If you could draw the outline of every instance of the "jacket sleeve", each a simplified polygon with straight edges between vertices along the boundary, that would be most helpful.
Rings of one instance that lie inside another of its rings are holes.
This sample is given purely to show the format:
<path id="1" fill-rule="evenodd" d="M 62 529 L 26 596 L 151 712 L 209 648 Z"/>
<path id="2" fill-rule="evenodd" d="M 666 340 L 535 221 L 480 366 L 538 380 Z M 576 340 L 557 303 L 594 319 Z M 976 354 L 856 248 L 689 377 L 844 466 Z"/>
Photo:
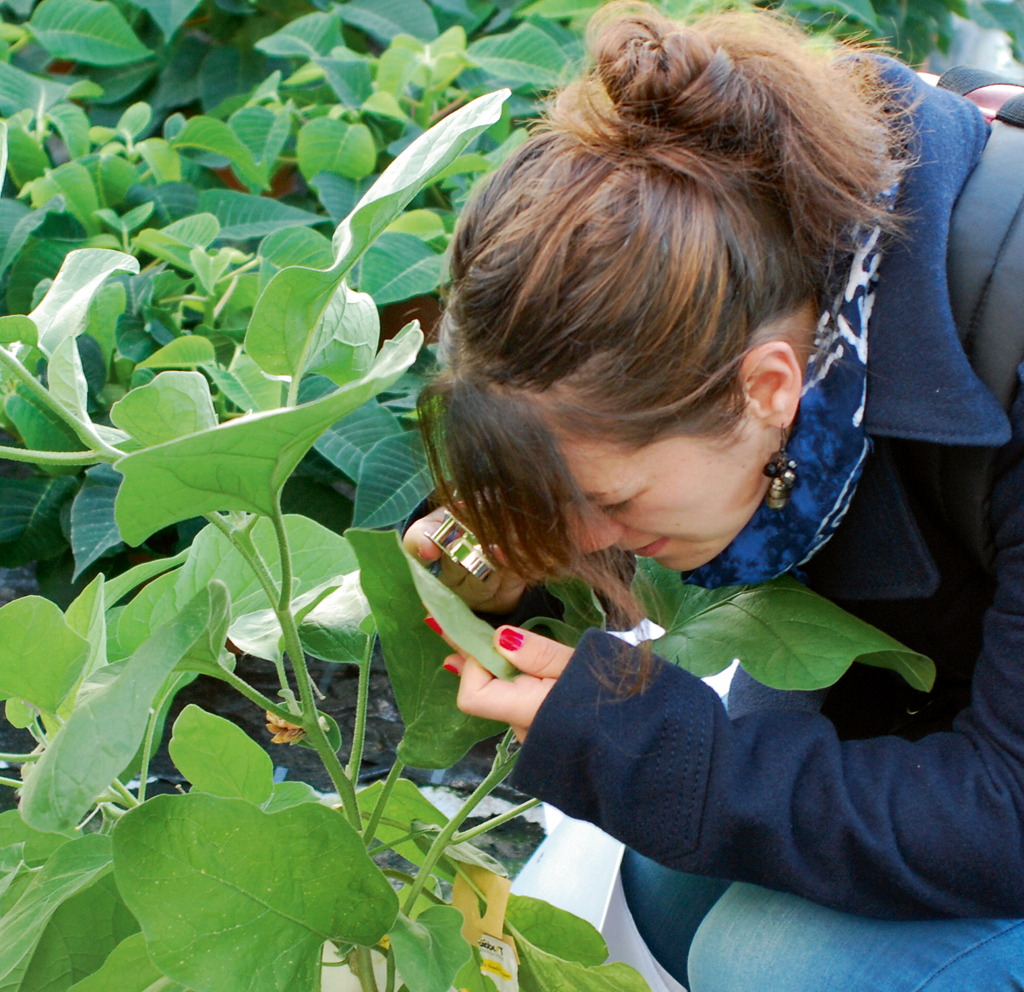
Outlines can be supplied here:
<path id="1" fill-rule="evenodd" d="M 831 723 L 822 715 L 774 710 L 753 712 L 731 722 L 715 693 L 690 673 L 662 663 L 642 693 L 624 697 L 613 688 L 627 647 L 599 630 L 588 631 L 538 714 L 525 743 L 512 781 L 516 787 L 598 826 L 641 853 L 676 870 L 754 883 L 794 893 L 837 910 L 884 918 L 1024 917 L 1024 459 L 1024 398 L 1014 409 L 1014 438 L 1003 452 L 1003 469 L 993 494 L 992 516 L 996 534 L 998 588 L 984 620 L 983 649 L 974 673 L 971 706 L 958 716 L 951 731 L 909 742 L 896 737 L 840 742 Z"/>

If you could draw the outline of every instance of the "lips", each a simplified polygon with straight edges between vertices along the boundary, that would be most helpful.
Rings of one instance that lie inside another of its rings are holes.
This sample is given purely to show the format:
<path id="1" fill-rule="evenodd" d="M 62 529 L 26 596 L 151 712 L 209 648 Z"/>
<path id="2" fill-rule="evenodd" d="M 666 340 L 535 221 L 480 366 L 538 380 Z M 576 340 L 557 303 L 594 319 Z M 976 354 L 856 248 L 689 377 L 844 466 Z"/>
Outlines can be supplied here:
<path id="1" fill-rule="evenodd" d="M 669 538 L 663 537 L 640 548 L 634 549 L 634 554 L 643 557 L 654 557 L 665 548 L 669 541 Z"/>

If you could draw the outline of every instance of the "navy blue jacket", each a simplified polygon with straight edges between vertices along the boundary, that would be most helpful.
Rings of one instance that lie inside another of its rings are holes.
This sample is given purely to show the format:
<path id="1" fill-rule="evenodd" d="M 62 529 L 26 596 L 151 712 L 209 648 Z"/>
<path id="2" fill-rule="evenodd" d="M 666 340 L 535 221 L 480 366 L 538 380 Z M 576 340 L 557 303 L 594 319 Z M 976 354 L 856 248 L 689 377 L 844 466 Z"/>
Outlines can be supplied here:
<path id="1" fill-rule="evenodd" d="M 984 148 L 988 130 L 977 108 L 955 95 L 926 87 L 909 70 L 893 68 L 922 99 L 915 113 L 919 160 L 904 179 L 899 207 L 912 218 L 905 241 L 889 250 L 881 266 L 870 340 L 867 426 L 876 446 L 852 506 L 838 533 L 808 568 L 809 585 L 937 660 L 942 702 L 930 725 L 905 726 L 931 699 L 910 700 L 891 682 L 863 683 L 859 670 L 830 691 L 823 713 L 797 711 L 780 702 L 729 716 L 713 690 L 685 671 L 664 663 L 641 694 L 622 698 L 600 677 L 622 663 L 618 643 L 599 631 L 588 631 L 542 707 L 523 747 L 512 781 L 518 788 L 598 826 L 645 855 L 675 869 L 786 890 L 836 909 L 875 917 L 908 919 L 950 916 L 1024 917 L 1024 397 L 1007 414 L 970 368 L 956 336 L 946 288 L 946 243 L 951 207 Z M 990 580 L 937 523 L 915 491 L 910 454 L 919 444 L 1004 446 L 990 509 L 997 551 L 995 582 Z"/>

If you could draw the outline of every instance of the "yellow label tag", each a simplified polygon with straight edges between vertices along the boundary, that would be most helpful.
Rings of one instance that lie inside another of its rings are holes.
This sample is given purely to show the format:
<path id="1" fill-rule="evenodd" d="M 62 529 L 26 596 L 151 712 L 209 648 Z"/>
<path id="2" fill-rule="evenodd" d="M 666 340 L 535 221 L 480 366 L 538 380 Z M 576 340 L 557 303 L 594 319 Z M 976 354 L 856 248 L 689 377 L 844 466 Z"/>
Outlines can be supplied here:
<path id="1" fill-rule="evenodd" d="M 499 992 L 519 992 L 518 975 L 518 963 L 516 953 L 511 944 L 486 934 L 480 937 L 478 944 L 482 960 L 480 972 L 493 981 Z"/>

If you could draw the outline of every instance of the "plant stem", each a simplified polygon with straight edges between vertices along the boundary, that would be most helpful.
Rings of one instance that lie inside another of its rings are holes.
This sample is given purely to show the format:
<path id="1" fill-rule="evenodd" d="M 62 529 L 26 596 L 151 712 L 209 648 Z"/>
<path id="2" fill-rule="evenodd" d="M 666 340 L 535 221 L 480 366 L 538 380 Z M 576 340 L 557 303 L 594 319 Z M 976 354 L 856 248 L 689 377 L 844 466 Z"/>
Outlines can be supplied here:
<path id="1" fill-rule="evenodd" d="M 18 461 L 36 463 L 56 463 L 76 465 L 90 465 L 99 462 L 109 462 L 115 460 L 100 452 L 94 451 L 70 452 L 56 452 L 19 448 L 7 446 L 0 446 L 0 458 Z"/>
<path id="2" fill-rule="evenodd" d="M 232 672 L 224 668 L 221 673 L 216 676 L 233 687 L 244 696 L 265 710 L 286 721 L 293 722 L 295 714 L 291 713 L 288 709 L 277 704 L 254 688 Z"/>
<path id="3" fill-rule="evenodd" d="M 350 968 L 359 980 L 362 992 L 378 992 L 373 967 L 370 949 L 365 947 L 356 947 L 349 953 L 349 960 Z"/>
<path id="4" fill-rule="evenodd" d="M 0 761 L 15 763 L 25 763 L 37 760 L 42 756 L 42 752 L 24 753 L 26 754 L 0 752 Z"/>
<path id="5" fill-rule="evenodd" d="M 453 838 L 453 843 L 459 843 L 467 841 L 500 825 L 518 816 L 541 803 L 539 799 L 531 799 L 468 830 L 456 833 Z"/>
<path id="6" fill-rule="evenodd" d="M 418 873 L 403 907 L 403 911 L 408 915 L 425 884 L 436 863 L 452 840 L 461 824 L 478 804 L 508 775 L 515 763 L 516 755 L 503 759 L 500 749 L 491 770 L 487 776 L 443 829 L 432 844 Z"/>
<path id="7" fill-rule="evenodd" d="M 394 952 L 393 948 L 389 948 L 386 955 L 386 975 L 385 992 L 394 992 L 396 975 L 396 965 Z"/>
<path id="8" fill-rule="evenodd" d="M 133 808 L 140 805 L 140 801 L 134 796 L 130 792 L 116 777 L 112 782 L 111 786 L 129 808 Z"/>
<path id="9" fill-rule="evenodd" d="M 394 840 L 387 843 L 383 843 L 367 851 L 367 854 L 371 857 L 384 851 L 395 847 L 399 844 L 412 840 L 419 836 L 428 834 L 433 835 L 441 828 L 434 826 L 430 829 L 418 829 L 410 831 Z"/>
<path id="10" fill-rule="evenodd" d="M 396 759 L 385 781 L 380 794 L 370 816 L 363 834 L 365 844 L 368 849 L 373 842 L 376 830 L 381 820 L 391 794 L 399 778 L 404 767 L 404 763 Z"/>
<path id="11" fill-rule="evenodd" d="M 86 424 L 73 415 L 58 402 L 10 351 L 0 345 L 0 362 L 10 371 L 36 396 L 65 422 L 69 425 L 87 449 L 102 455 L 102 461 L 112 462 L 124 457 L 124 453 L 104 442 L 90 425 Z"/>
<path id="12" fill-rule="evenodd" d="M 346 769 L 346 774 L 352 782 L 357 782 L 361 765 L 365 734 L 369 689 L 371 660 L 376 634 L 376 630 L 368 636 L 366 647 L 360 668 L 357 704 L 349 764 Z"/>
<path id="13" fill-rule="evenodd" d="M 16 789 L 21 789 L 24 784 L 22 781 L 0 776 L 0 786 L 7 786 Z"/>
<path id="14" fill-rule="evenodd" d="M 354 829 L 359 831 L 361 824 L 354 784 L 347 776 L 320 723 L 304 653 L 291 609 L 292 566 L 287 533 L 280 507 L 279 500 L 276 496 L 272 520 L 278 541 L 282 580 L 280 598 L 276 611 L 283 632 L 285 649 L 296 677 L 300 694 L 302 711 L 302 725 L 324 764 L 338 792 L 345 814 Z"/>
<path id="15" fill-rule="evenodd" d="M 169 696 L 177 692 L 187 675 L 181 674 L 172 680 L 151 711 L 144 740 L 139 774 L 138 801 L 141 805 L 145 800 L 147 788 L 148 771 L 151 758 L 154 735 L 161 711 Z"/>
<path id="16" fill-rule="evenodd" d="M 415 880 L 413 876 L 395 869 L 388 869 L 384 868 L 380 870 L 385 876 L 402 882 L 408 885 L 413 884 Z M 424 887 L 420 894 L 436 905 L 448 905 L 445 901 L 428 888 Z"/>

